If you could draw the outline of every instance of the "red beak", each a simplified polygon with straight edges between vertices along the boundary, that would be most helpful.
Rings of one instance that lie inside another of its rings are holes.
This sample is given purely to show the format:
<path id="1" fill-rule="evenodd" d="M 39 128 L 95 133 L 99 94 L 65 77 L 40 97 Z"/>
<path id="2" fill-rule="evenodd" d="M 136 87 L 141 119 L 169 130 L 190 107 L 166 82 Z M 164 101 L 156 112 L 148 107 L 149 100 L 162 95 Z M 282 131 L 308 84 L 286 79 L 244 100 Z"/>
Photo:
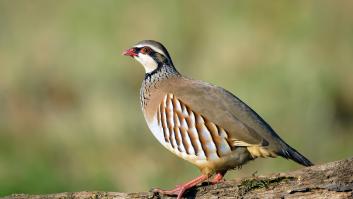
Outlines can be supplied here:
<path id="1" fill-rule="evenodd" d="M 122 54 L 122 55 L 134 57 L 134 56 L 138 56 L 138 55 L 135 50 L 135 48 L 130 48 L 132 49 L 125 50 Z"/>

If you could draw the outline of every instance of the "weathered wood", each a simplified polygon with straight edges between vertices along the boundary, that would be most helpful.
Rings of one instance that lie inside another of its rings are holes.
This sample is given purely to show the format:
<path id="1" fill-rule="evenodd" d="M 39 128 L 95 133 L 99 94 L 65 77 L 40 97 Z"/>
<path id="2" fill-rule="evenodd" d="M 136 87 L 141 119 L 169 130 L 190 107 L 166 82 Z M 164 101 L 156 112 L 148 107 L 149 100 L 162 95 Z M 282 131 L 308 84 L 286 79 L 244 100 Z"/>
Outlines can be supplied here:
<path id="1" fill-rule="evenodd" d="M 188 198 L 198 198 L 200 199 L 213 198 L 293 198 L 297 199 L 304 198 L 353 198 L 353 158 L 329 163 L 301 169 L 296 171 L 285 173 L 279 173 L 267 176 L 258 176 L 241 179 L 222 182 L 216 185 L 210 185 L 204 184 L 187 192 L 185 196 Z M 150 192 L 132 193 L 104 192 L 76 192 L 74 193 L 63 193 L 44 195 L 37 195 L 15 194 L 3 198 L 9 199 L 38 199 L 42 198 L 53 199 L 85 199 L 92 198 L 96 199 L 101 198 L 172 198 L 156 195 Z"/>

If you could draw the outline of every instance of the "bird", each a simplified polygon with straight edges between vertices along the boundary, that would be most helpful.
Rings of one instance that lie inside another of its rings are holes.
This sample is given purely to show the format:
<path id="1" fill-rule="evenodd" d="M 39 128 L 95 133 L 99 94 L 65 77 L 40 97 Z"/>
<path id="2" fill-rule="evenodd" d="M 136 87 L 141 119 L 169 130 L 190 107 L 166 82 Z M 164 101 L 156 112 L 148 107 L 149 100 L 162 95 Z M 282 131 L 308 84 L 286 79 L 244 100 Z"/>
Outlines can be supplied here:
<path id="1" fill-rule="evenodd" d="M 170 55 L 165 47 L 159 42 L 152 40 L 143 40 L 124 51 L 123 55 L 129 56 L 138 61 L 146 69 L 140 92 L 140 102 L 145 119 L 150 130 L 156 139 L 167 149 L 179 157 L 195 165 L 200 169 L 201 175 L 190 181 L 177 186 L 171 190 L 153 189 L 154 192 L 167 195 L 176 195 L 180 199 L 186 191 L 207 180 L 212 184 L 220 183 L 227 171 L 238 168 L 248 162 L 257 158 L 280 157 L 292 160 L 304 166 L 310 166 L 314 164 L 285 142 L 261 116 L 240 99 L 229 91 L 221 87 L 199 80 L 192 79 L 181 74 L 174 65 Z"/>

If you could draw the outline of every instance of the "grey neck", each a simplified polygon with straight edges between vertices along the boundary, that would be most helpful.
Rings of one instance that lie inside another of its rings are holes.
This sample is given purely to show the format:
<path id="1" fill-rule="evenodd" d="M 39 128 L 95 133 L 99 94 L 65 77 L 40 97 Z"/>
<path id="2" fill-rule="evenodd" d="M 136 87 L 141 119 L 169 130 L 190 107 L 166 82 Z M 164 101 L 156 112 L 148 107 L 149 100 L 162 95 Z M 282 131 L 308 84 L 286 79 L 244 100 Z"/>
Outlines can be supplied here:
<path id="1" fill-rule="evenodd" d="M 150 99 L 151 93 L 151 89 L 158 89 L 158 83 L 164 80 L 174 77 L 181 76 L 179 72 L 176 70 L 174 66 L 170 65 L 163 65 L 161 66 L 160 66 L 155 70 L 150 73 L 146 73 L 145 76 L 144 80 L 143 80 L 140 92 L 140 100 L 142 108 L 144 108 L 147 104 Z"/>
<path id="2" fill-rule="evenodd" d="M 165 64 L 159 64 L 157 68 L 153 71 L 149 73 L 145 73 L 145 75 L 144 80 L 149 79 L 153 79 L 153 77 L 162 75 L 163 76 L 167 76 L 172 75 L 179 74 L 179 73 L 175 68 L 173 65 Z"/>

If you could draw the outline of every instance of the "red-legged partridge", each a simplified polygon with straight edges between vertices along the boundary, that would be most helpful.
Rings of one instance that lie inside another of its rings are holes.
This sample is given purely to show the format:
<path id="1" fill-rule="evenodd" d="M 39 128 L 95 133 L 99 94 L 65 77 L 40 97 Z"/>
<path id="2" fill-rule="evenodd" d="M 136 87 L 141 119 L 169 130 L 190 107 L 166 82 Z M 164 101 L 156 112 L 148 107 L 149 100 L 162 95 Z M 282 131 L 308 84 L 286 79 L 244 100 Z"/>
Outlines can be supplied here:
<path id="1" fill-rule="evenodd" d="M 156 189 L 154 190 L 163 194 L 176 195 L 180 198 L 186 190 L 206 180 L 214 174 L 216 174 L 211 183 L 217 183 L 222 179 L 227 170 L 236 168 L 258 157 L 272 157 L 281 156 L 294 161 L 305 166 L 313 165 L 310 161 L 283 141 L 267 123 L 251 108 L 230 92 L 222 88 L 208 83 L 183 76 L 177 71 L 166 48 L 158 42 L 150 40 L 146 40 L 138 43 L 130 49 L 126 50 L 123 54 L 134 58 L 144 66 L 146 72 L 140 93 L 141 106 L 148 126 L 152 133 L 163 146 L 173 153 L 197 166 L 201 171 L 202 175 L 194 180 L 178 186 L 174 190 L 167 191 Z"/>

